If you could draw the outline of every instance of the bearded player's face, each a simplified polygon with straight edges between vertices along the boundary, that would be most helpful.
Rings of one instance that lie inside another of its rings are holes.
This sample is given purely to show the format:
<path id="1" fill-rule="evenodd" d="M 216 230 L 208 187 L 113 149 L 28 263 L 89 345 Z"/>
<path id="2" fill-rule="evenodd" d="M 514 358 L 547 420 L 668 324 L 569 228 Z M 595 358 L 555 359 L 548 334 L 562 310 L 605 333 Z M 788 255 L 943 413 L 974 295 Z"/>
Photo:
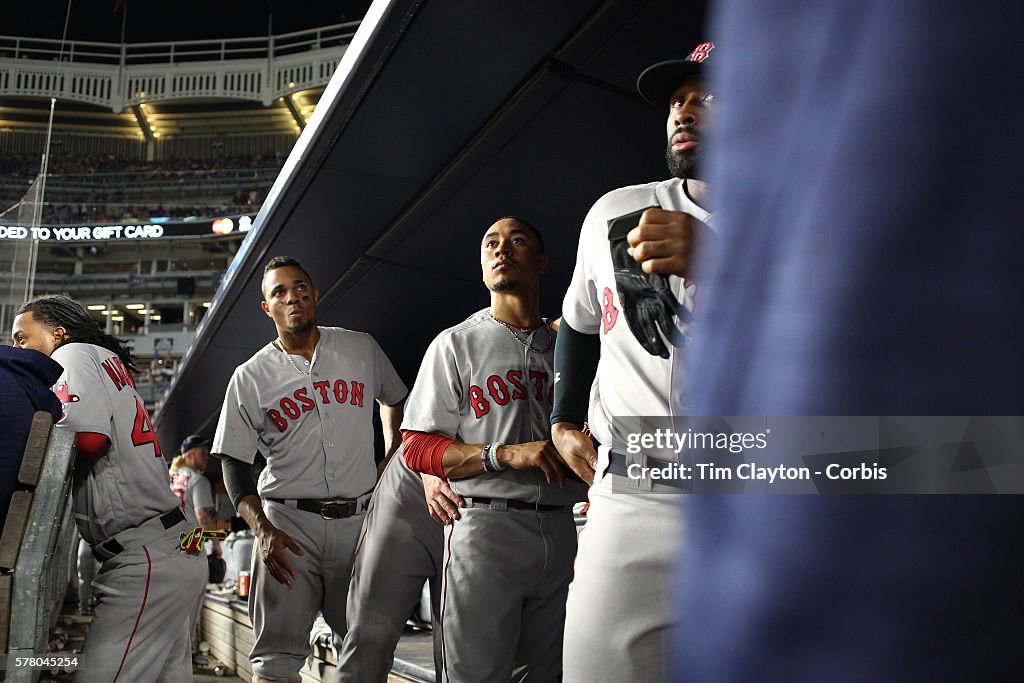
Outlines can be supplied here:
<path id="1" fill-rule="evenodd" d="M 714 105 L 699 76 L 691 76 L 671 94 L 668 104 L 666 161 L 672 176 L 680 178 L 698 178 L 698 163 L 701 153 L 703 135 Z"/>
<path id="2" fill-rule="evenodd" d="M 267 271 L 262 285 L 264 297 L 262 308 L 273 321 L 279 332 L 286 332 L 290 334 L 301 334 L 316 324 L 316 313 L 318 293 L 313 287 L 307 275 L 299 268 L 292 266 L 285 266 Z"/>

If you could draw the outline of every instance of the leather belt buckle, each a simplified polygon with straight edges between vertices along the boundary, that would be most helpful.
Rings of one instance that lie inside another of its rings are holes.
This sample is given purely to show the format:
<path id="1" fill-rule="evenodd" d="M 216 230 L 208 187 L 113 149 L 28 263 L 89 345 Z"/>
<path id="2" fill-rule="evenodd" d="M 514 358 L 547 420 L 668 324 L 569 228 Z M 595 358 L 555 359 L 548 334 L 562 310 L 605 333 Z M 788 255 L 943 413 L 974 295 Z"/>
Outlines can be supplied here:
<path id="1" fill-rule="evenodd" d="M 321 501 L 320 506 L 320 514 L 323 519 L 340 519 L 350 517 L 356 513 L 357 509 L 357 502 L 353 500 L 346 500 L 342 501 Z"/>

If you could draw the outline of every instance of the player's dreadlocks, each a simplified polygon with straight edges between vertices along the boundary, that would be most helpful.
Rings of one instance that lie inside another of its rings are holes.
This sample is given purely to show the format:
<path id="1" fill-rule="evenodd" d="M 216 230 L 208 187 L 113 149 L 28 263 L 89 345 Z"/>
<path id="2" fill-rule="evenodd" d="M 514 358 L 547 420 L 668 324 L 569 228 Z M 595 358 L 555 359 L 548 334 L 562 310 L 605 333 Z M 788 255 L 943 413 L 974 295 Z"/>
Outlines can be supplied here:
<path id="1" fill-rule="evenodd" d="M 126 342 L 102 332 L 96 322 L 82 305 L 68 297 L 60 295 L 42 295 L 24 304 L 16 312 L 17 316 L 30 311 L 36 321 L 51 328 L 60 326 L 66 330 L 67 336 L 61 344 L 77 342 L 94 344 L 114 352 L 128 369 L 134 374 L 138 373 L 132 354 Z"/>

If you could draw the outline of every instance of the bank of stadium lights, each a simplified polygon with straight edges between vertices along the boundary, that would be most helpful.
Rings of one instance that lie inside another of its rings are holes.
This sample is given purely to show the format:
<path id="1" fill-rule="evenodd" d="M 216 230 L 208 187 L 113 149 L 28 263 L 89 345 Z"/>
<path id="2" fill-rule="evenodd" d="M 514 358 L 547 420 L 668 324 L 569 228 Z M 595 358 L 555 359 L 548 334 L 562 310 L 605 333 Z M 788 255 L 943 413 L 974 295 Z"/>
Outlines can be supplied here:
<path id="1" fill-rule="evenodd" d="M 145 304 L 127 304 L 123 307 L 128 310 L 141 310 L 145 308 Z"/>
<path id="2" fill-rule="evenodd" d="M 87 305 L 87 309 L 91 311 L 101 311 L 107 308 L 105 304 L 96 304 L 94 305 Z"/>

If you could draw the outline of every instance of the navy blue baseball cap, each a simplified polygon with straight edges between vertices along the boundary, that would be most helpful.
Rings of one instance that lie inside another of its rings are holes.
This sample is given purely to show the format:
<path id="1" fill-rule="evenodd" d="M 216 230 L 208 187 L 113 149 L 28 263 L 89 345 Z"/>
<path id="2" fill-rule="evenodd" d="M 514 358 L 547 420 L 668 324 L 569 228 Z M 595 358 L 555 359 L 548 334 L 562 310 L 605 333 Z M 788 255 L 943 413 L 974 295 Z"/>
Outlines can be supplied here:
<path id="1" fill-rule="evenodd" d="M 706 67 L 716 46 L 714 42 L 701 42 L 685 59 L 664 61 L 650 66 L 641 73 L 637 81 L 637 90 L 646 101 L 660 110 L 666 109 L 672 94 L 688 76 L 701 75 Z"/>
<path id="2" fill-rule="evenodd" d="M 184 454 L 189 450 L 198 446 L 211 444 L 212 442 L 208 439 L 199 435 L 190 435 L 182 442 L 179 450 L 179 454 Z"/>

